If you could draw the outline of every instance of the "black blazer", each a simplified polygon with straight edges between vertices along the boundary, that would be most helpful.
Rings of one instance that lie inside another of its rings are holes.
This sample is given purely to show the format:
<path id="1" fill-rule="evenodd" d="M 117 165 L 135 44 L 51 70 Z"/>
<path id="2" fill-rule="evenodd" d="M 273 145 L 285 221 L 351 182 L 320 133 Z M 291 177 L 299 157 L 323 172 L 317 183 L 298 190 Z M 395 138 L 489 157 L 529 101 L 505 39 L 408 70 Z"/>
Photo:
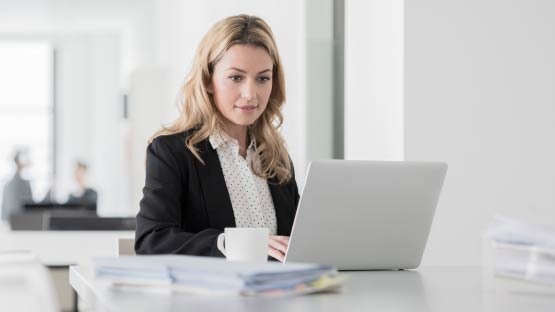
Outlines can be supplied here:
<path id="1" fill-rule="evenodd" d="M 185 144 L 185 138 L 192 133 L 189 131 L 181 133 L 158 137 L 147 147 L 146 164 L 146 178 L 139 212 L 136 218 L 137 224 L 135 240 L 135 250 L 137 254 L 180 254 L 224 257 L 222 253 L 217 249 L 216 242 L 218 235 L 223 232 L 224 228 L 236 226 L 231 202 L 217 153 L 208 140 L 196 144 L 206 165 L 197 160 Z M 292 226 L 299 198 L 296 182 L 294 177 L 285 184 L 279 185 L 272 178 L 268 182 L 275 209 L 277 221 L 277 234 L 289 236 Z"/>

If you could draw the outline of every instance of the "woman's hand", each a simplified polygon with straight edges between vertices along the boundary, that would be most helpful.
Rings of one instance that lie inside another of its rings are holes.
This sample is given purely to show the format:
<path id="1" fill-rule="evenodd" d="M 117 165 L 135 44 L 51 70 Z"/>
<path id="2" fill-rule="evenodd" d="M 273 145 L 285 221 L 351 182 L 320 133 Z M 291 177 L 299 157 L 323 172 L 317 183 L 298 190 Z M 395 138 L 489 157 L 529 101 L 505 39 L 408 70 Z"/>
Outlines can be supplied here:
<path id="1" fill-rule="evenodd" d="M 289 236 L 284 236 L 270 235 L 269 240 L 268 255 L 280 261 L 280 262 L 284 262 L 285 256 L 289 242 Z"/>

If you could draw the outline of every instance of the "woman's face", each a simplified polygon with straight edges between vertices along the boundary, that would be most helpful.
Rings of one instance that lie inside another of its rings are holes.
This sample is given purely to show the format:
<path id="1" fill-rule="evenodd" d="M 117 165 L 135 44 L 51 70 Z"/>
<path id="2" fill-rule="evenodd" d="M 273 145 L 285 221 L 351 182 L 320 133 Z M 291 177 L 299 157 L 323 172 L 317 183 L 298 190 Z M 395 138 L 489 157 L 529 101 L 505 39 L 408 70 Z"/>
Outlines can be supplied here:
<path id="1" fill-rule="evenodd" d="M 210 84 L 207 86 L 208 92 L 212 94 L 218 111 L 226 118 L 225 122 L 228 127 L 245 126 L 253 124 L 262 114 L 267 106 L 272 89 L 272 76 L 273 62 L 267 51 L 263 48 L 246 45 L 234 45 L 226 51 L 220 60 L 216 63 Z"/>

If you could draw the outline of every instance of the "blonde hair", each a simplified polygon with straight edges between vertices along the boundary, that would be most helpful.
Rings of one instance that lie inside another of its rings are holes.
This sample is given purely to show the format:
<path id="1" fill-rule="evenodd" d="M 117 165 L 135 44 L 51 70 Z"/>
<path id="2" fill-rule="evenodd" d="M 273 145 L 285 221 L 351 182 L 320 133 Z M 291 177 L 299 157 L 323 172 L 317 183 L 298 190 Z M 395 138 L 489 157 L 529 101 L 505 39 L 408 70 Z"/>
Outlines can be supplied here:
<path id="1" fill-rule="evenodd" d="M 255 139 L 256 147 L 253 157 L 259 165 L 253 166 L 253 170 L 256 175 L 268 179 L 275 178 L 280 185 L 290 180 L 292 176 L 292 167 L 283 138 L 278 130 L 282 126 L 283 119 L 281 108 L 285 100 L 285 81 L 281 62 L 271 29 L 260 17 L 246 15 L 236 15 L 224 19 L 216 23 L 205 35 L 197 48 L 192 67 L 187 79 L 181 91 L 180 110 L 180 116 L 170 125 L 164 126 L 149 139 L 149 143 L 158 136 L 179 133 L 189 130 L 195 130 L 186 140 L 186 146 L 200 162 L 204 164 L 196 144 L 205 140 L 216 131 L 225 130 L 224 118 L 217 109 L 212 97 L 207 91 L 206 87 L 210 83 L 215 65 L 229 48 L 237 44 L 254 46 L 263 48 L 267 51 L 273 62 L 273 68 L 272 89 L 267 106 L 262 114 L 250 127 L 251 139 Z"/>

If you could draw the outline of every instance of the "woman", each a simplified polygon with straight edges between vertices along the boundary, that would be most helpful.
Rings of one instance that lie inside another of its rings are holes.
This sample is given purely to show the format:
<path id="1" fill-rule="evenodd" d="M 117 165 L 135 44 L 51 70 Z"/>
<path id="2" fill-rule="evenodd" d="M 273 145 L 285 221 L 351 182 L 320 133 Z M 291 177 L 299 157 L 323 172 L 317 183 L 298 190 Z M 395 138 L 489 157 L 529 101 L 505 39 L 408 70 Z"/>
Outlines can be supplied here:
<path id="1" fill-rule="evenodd" d="M 160 130 L 153 136 L 147 149 L 145 185 L 137 219 L 135 250 L 139 254 L 155 254 L 166 253 L 224 257 L 216 247 L 217 238 L 226 227 L 268 227 L 270 231 L 268 255 L 283 262 L 299 197 L 292 164 L 285 147 L 285 143 L 278 130 L 283 121 L 281 108 L 285 100 L 285 80 L 279 55 L 270 27 L 261 19 L 254 16 L 240 15 L 227 18 L 215 24 L 204 37 L 198 46 L 191 71 L 182 91 L 183 95 L 180 116 L 173 124 Z"/>

